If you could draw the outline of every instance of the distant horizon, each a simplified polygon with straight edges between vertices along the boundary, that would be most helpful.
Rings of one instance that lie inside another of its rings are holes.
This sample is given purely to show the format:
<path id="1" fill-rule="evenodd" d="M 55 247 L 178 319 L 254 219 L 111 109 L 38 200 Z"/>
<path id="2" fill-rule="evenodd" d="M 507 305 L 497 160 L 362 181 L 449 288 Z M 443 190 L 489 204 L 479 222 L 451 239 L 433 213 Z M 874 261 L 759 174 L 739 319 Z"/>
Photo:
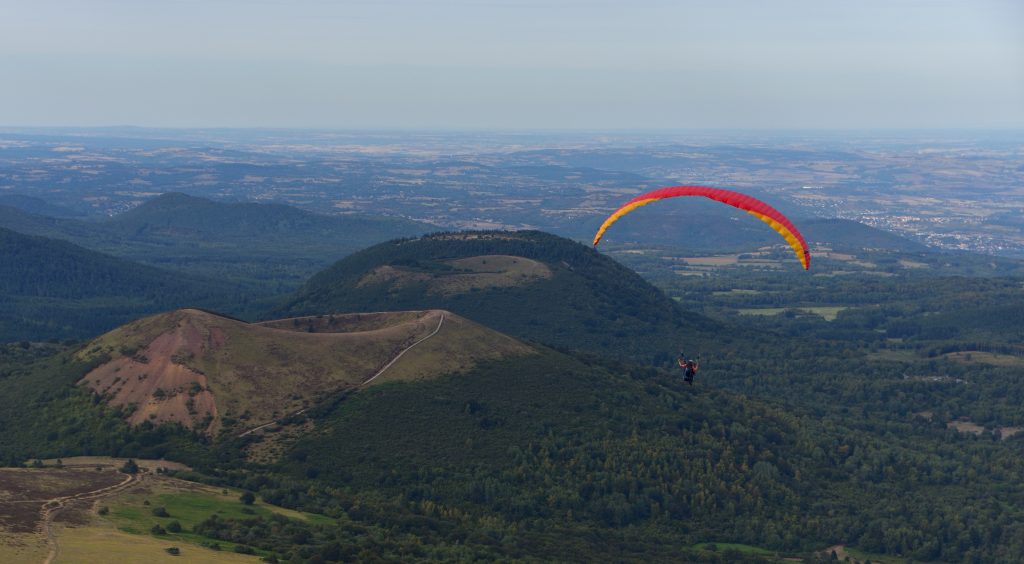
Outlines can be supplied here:
<path id="1" fill-rule="evenodd" d="M 192 125 L 170 126 L 120 124 L 98 125 L 24 125 L 0 123 L 0 134 L 21 131 L 133 131 L 219 131 L 357 133 L 415 133 L 470 134 L 481 133 L 504 134 L 648 134 L 705 133 L 880 133 L 943 133 L 984 132 L 1001 133 L 1024 132 L 1024 125 L 1003 126 L 863 127 L 739 127 L 593 128 L 487 127 L 395 126 L 359 127 L 325 126 L 213 125 Z"/>
<path id="2" fill-rule="evenodd" d="M 0 8 L 0 73 L 7 87 L 0 90 L 0 123 L 30 126 L 98 126 L 120 124 L 175 128 L 265 128 L 519 130 L 625 131 L 735 129 L 1024 129 L 1024 4 L 1017 0 L 869 0 L 858 2 L 822 2 L 818 0 L 637 0 L 628 4 L 607 0 L 459 0 L 347 2 L 304 0 L 133 2 L 129 0 L 45 0 Z"/>

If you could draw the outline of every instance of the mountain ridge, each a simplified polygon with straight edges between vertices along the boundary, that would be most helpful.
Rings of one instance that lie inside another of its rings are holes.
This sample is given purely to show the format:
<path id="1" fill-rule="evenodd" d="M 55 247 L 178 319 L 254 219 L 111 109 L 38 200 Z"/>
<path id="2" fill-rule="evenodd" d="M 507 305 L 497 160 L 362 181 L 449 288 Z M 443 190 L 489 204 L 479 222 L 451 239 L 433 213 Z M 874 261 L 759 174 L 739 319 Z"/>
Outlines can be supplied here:
<path id="1" fill-rule="evenodd" d="M 26 234 L 66 240 L 92 250 L 155 266 L 245 283 L 257 290 L 261 297 L 296 287 L 312 274 L 341 257 L 375 243 L 396 237 L 423 234 L 433 229 L 428 225 L 400 218 L 357 215 L 323 215 L 280 204 L 244 203 L 225 203 L 178 193 L 169 193 L 155 197 L 122 214 L 96 221 L 47 217 L 28 213 L 14 207 L 0 205 L 0 226 Z"/>

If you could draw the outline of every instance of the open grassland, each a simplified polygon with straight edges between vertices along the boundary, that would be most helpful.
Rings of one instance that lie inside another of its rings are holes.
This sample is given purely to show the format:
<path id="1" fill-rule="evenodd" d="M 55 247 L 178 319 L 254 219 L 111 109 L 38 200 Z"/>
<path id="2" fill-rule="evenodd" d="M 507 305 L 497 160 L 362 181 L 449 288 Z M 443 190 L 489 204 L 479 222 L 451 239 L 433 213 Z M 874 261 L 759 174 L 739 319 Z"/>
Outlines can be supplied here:
<path id="1" fill-rule="evenodd" d="M 494 332 L 476 323 L 457 316 L 446 315 L 444 323 L 436 335 L 423 341 L 405 355 L 378 378 L 373 381 L 374 385 L 386 382 L 409 380 L 417 380 L 447 374 L 463 372 L 482 362 L 501 358 L 534 354 L 535 350 L 521 342 L 505 335 Z M 423 367 L 430 367 L 431 371 L 425 371 Z"/>
<path id="2" fill-rule="evenodd" d="M 259 556 L 234 553 L 229 549 L 216 550 L 184 542 L 170 535 L 163 537 L 143 536 L 126 533 L 104 524 L 94 524 L 80 527 L 62 527 L 59 532 L 61 551 L 54 564 L 105 564 L 114 563 L 129 564 L 188 563 L 193 564 L 248 563 L 259 562 Z M 165 550 L 176 546 L 180 552 L 176 557 Z"/>
<path id="3" fill-rule="evenodd" d="M 42 562 L 48 553 L 45 535 L 24 533 L 20 534 L 14 534 L 0 530 L 0 562 L 8 563 L 35 562 Z"/>
<path id="4" fill-rule="evenodd" d="M 70 527 L 78 527 L 90 521 L 90 507 L 95 500 L 114 495 L 133 484 L 126 474 L 118 473 L 110 463 L 113 459 L 97 458 L 89 460 L 87 465 L 63 467 L 47 467 L 26 469 L 12 468 L 0 469 L 0 562 L 48 562 L 58 555 L 57 531 Z M 64 560 L 81 562 L 86 560 Z"/>
<path id="5" fill-rule="evenodd" d="M 914 350 L 902 349 L 883 349 L 870 353 L 866 356 L 869 360 L 899 362 L 910 362 L 922 360 L 920 354 Z"/>
<path id="6" fill-rule="evenodd" d="M 153 476 L 148 478 L 144 485 L 110 499 L 103 503 L 110 509 L 104 520 L 114 523 L 121 531 L 138 534 L 149 534 L 154 525 L 166 525 L 172 521 L 177 521 L 185 531 L 191 531 L 192 527 L 215 514 L 222 518 L 233 518 L 242 519 L 256 516 L 269 517 L 276 514 L 292 519 L 314 523 L 333 523 L 332 519 L 319 515 L 295 511 L 263 503 L 257 500 L 249 506 L 240 501 L 243 491 L 231 488 L 221 489 L 168 477 Z M 154 508 L 163 507 L 169 516 L 160 518 L 154 514 Z M 183 533 L 178 537 L 189 538 L 191 533 Z"/>
<path id="7" fill-rule="evenodd" d="M 389 369 L 385 379 L 424 379 L 467 369 L 480 361 L 530 353 L 530 348 L 515 340 L 441 310 L 302 317 L 252 324 L 198 310 L 181 310 L 136 321 L 98 338 L 77 354 L 84 360 L 106 360 L 84 377 L 83 382 L 115 405 L 136 405 L 128 420 L 132 423 L 172 421 L 213 435 L 225 429 L 250 429 L 304 409 L 333 393 L 362 386 L 407 349 L 435 331 L 444 316 L 448 327 Z"/>
<path id="8" fill-rule="evenodd" d="M 406 311 L 404 312 L 384 312 L 322 315 L 299 317 L 258 322 L 253 324 L 259 326 L 290 331 L 310 333 L 359 333 L 380 330 L 416 321 L 424 317 L 427 312 L 419 311 Z"/>
<path id="9" fill-rule="evenodd" d="M 1019 367 L 1024 366 L 1024 357 L 1013 355 L 1002 354 L 979 351 L 962 351 L 941 355 L 945 358 L 963 363 L 981 363 L 995 366 L 1012 367 Z"/>
<path id="10" fill-rule="evenodd" d="M 752 315 L 771 316 L 780 314 L 786 311 L 787 309 L 799 312 L 821 316 L 826 321 L 831 321 L 835 320 L 840 312 L 848 308 L 844 306 L 813 306 L 809 307 L 787 308 L 741 308 L 736 311 L 742 315 Z"/>
<path id="11" fill-rule="evenodd" d="M 383 285 L 395 290 L 414 284 L 425 284 L 429 294 L 456 295 L 478 290 L 519 286 L 553 277 L 551 269 L 542 262 L 524 257 L 507 255 L 481 255 L 445 261 L 422 268 L 405 267 L 386 265 L 375 268 L 358 281 L 357 287 L 372 285 Z"/>
<path id="12" fill-rule="evenodd" d="M 961 433 L 980 435 L 986 431 L 985 427 L 972 421 L 964 419 L 960 419 L 947 422 L 947 428 L 954 429 Z M 1003 427 L 996 427 L 991 430 L 998 433 L 1003 441 L 1021 432 L 1024 428 L 1013 426 L 1007 426 Z"/>
<path id="13" fill-rule="evenodd" d="M 66 468 L 92 468 L 101 467 L 120 468 L 130 459 L 101 456 L 77 456 L 60 459 L 43 459 L 42 463 L 48 467 L 62 466 Z M 181 463 L 165 460 L 154 460 L 132 459 L 138 467 L 153 471 L 158 469 L 175 470 L 192 470 L 189 466 Z"/>
<path id="14" fill-rule="evenodd" d="M 740 253 L 700 256 L 679 257 L 685 268 L 676 272 L 680 274 L 690 271 L 711 271 L 724 267 L 755 267 L 776 269 L 783 267 L 783 261 L 770 257 L 764 252 L 753 252 L 749 253 Z"/>
<path id="15" fill-rule="evenodd" d="M 869 269 L 877 268 L 877 264 L 869 261 L 863 260 L 851 254 L 843 253 L 830 252 L 825 254 L 823 258 L 831 259 L 847 263 Z M 921 263 L 914 263 L 917 264 L 922 264 L 922 266 L 928 266 Z M 912 266 L 909 265 L 903 265 L 908 268 Z"/>
<path id="16" fill-rule="evenodd" d="M 335 522 L 324 516 L 290 510 L 258 502 L 248 505 L 240 501 L 241 490 L 215 488 L 163 476 L 147 474 L 137 486 L 94 502 L 87 520 L 59 527 L 57 535 L 60 550 L 57 562 L 253 562 L 263 555 L 259 550 L 255 556 L 235 553 L 237 544 L 205 537 L 194 533 L 195 526 L 214 515 L 223 519 L 242 519 L 277 515 L 313 524 L 329 524 Z M 169 547 L 178 547 L 182 554 L 176 559 L 164 550 Z M 172 522 L 180 526 L 180 532 L 173 532 Z M 162 527 L 165 533 L 154 533 L 156 526 Z"/>
<path id="17" fill-rule="evenodd" d="M 768 550 L 760 547 L 743 544 L 733 543 L 720 543 L 706 542 L 695 545 L 693 547 L 704 552 L 721 553 L 731 551 L 736 551 L 741 553 L 761 556 L 782 558 L 777 551 Z"/>
<path id="18" fill-rule="evenodd" d="M 928 264 L 923 262 L 906 259 L 899 259 L 898 262 L 902 267 L 910 269 L 926 269 L 931 267 Z"/>
<path id="19" fill-rule="evenodd" d="M 742 289 L 735 288 L 725 291 L 716 291 L 712 292 L 712 295 L 717 296 L 730 296 L 753 295 L 759 295 L 766 292 L 760 290 L 746 289 Z"/>
<path id="20" fill-rule="evenodd" d="M 484 288 L 516 286 L 552 277 L 552 270 L 542 262 L 524 257 L 505 255 L 483 255 L 452 260 L 445 263 L 457 269 L 471 272 L 461 276 L 462 279 L 453 284 L 445 284 L 442 291 L 460 293 L 476 288 Z"/>
<path id="21" fill-rule="evenodd" d="M 958 432 L 979 435 L 984 432 L 985 428 L 983 426 L 968 420 L 958 420 L 956 421 L 951 421 L 947 423 L 947 427 L 957 430 Z"/>
<path id="22" fill-rule="evenodd" d="M 871 562 L 877 564 L 904 564 L 908 562 L 907 559 L 863 551 L 855 548 L 840 545 L 837 547 L 830 547 L 827 552 L 826 556 L 829 556 L 833 548 L 838 548 L 837 555 L 840 561 L 845 561 L 845 557 L 849 556 L 851 564 L 861 564 L 867 562 Z"/>
<path id="23" fill-rule="evenodd" d="M 694 266 L 715 266 L 734 265 L 739 262 L 739 255 L 725 255 L 723 256 L 687 257 L 682 258 L 686 264 Z"/>
<path id="24" fill-rule="evenodd" d="M 110 468 L 104 468 L 98 471 L 94 468 L 44 468 L 34 469 L 4 468 L 0 471 L 0 534 L 31 534 L 37 532 L 42 523 L 41 508 L 49 500 L 78 495 L 117 485 L 124 479 L 124 475 L 116 472 Z"/>

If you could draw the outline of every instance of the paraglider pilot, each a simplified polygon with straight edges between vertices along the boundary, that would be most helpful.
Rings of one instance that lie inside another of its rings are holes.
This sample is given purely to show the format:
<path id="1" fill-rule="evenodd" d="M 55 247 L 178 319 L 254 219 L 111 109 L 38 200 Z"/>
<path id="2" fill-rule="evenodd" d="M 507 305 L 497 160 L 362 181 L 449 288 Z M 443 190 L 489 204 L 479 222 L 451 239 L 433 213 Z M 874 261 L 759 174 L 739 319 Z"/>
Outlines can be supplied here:
<path id="1" fill-rule="evenodd" d="M 678 365 L 684 370 L 684 379 L 689 385 L 693 385 L 694 376 L 699 370 L 699 362 L 692 359 L 686 359 L 685 354 L 681 352 L 678 359 Z"/>

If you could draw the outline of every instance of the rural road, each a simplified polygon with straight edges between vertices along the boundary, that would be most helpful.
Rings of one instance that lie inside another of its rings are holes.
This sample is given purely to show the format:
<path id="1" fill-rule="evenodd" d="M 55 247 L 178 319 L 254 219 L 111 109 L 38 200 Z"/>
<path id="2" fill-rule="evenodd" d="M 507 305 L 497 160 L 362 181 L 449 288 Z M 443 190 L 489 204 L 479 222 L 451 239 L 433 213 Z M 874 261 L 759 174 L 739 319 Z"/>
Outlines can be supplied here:
<path id="1" fill-rule="evenodd" d="M 49 548 L 48 555 L 42 564 L 52 564 L 59 554 L 59 546 L 53 526 L 53 521 L 59 511 L 64 508 L 66 503 L 73 501 L 79 501 L 96 500 L 121 491 L 130 487 L 137 479 L 137 475 L 128 474 L 126 478 L 118 484 L 69 496 L 58 497 L 46 500 L 41 509 L 42 522 L 40 526 L 46 537 L 46 541 Z"/>

